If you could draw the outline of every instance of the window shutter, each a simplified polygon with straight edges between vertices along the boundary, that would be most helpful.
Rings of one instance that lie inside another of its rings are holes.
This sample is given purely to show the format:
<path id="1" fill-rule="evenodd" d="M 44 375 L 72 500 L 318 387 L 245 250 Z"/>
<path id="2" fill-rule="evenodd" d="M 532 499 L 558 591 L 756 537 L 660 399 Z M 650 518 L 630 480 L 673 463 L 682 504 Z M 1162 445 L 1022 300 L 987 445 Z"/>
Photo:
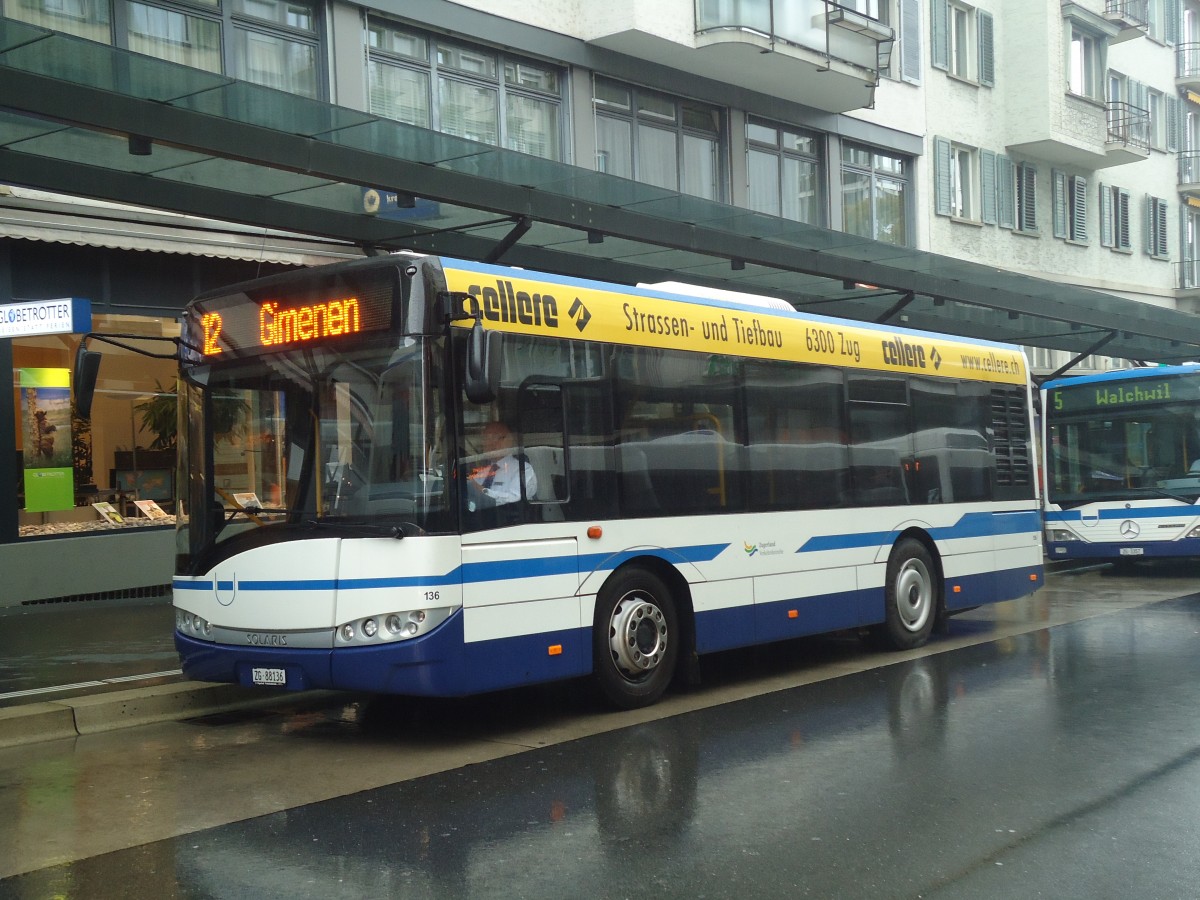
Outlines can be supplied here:
<path id="1" fill-rule="evenodd" d="M 1179 227 L 1180 265 L 1177 266 L 1176 287 L 1181 288 L 1189 286 L 1185 283 L 1188 271 L 1194 266 L 1193 262 L 1187 259 L 1188 254 L 1188 238 L 1187 234 L 1188 214 L 1186 206 L 1181 204 L 1179 208 Z"/>
<path id="2" fill-rule="evenodd" d="M 994 152 L 986 150 L 980 150 L 979 154 L 980 164 L 981 202 L 981 221 L 986 224 L 996 225 L 997 220 L 997 194 L 996 171 L 997 158 Z"/>
<path id="3" fill-rule="evenodd" d="M 1017 226 L 1019 230 L 1029 232 L 1037 232 L 1036 176 L 1037 168 L 1025 162 L 1017 166 L 1019 207 L 1017 211 L 1018 219 Z"/>
<path id="4" fill-rule="evenodd" d="M 921 43 L 920 39 L 921 23 L 919 0 L 900 0 L 900 33 L 901 79 L 907 83 L 921 84 Z"/>
<path id="5" fill-rule="evenodd" d="M 931 9 L 931 63 L 933 67 L 949 71 L 949 5 L 948 0 L 932 0 Z"/>
<path id="6" fill-rule="evenodd" d="M 1179 43 L 1182 29 L 1180 0 L 1164 0 L 1164 38 L 1167 44 L 1172 45 Z"/>
<path id="7" fill-rule="evenodd" d="M 940 137 L 934 137 L 935 183 L 936 187 L 935 212 L 939 215 L 950 216 L 952 212 L 952 184 L 951 175 L 953 163 L 951 152 L 951 143 L 948 139 Z"/>
<path id="8" fill-rule="evenodd" d="M 997 224 L 1001 227 L 1011 229 L 1015 227 L 1015 211 L 1014 168 L 1010 159 L 1003 155 L 996 155 L 996 162 Z"/>
<path id="9" fill-rule="evenodd" d="M 1154 211 L 1156 199 L 1147 194 L 1145 206 L 1145 250 L 1147 254 L 1153 255 L 1155 247 L 1154 224 L 1155 215 Z"/>
<path id="10" fill-rule="evenodd" d="M 1052 170 L 1052 229 L 1054 238 L 1068 238 L 1067 186 L 1065 174 L 1056 170 Z"/>
<path id="11" fill-rule="evenodd" d="M 1181 111 L 1182 105 L 1178 97 L 1172 96 L 1167 96 L 1165 106 L 1166 124 L 1166 151 L 1175 153 L 1178 149 Z"/>
<path id="12" fill-rule="evenodd" d="M 984 86 L 993 87 L 995 83 L 995 72 L 993 38 L 993 18 L 991 14 L 979 11 L 977 15 L 979 70 L 979 83 Z"/>
<path id="13" fill-rule="evenodd" d="M 1116 192 L 1115 202 L 1117 217 L 1117 227 L 1114 233 L 1114 238 L 1117 248 L 1127 250 L 1131 249 L 1131 239 L 1129 209 L 1130 194 L 1127 190 L 1121 189 Z"/>
<path id="14" fill-rule="evenodd" d="M 1073 241 L 1082 242 L 1087 242 L 1086 209 L 1087 181 L 1083 176 L 1073 176 L 1071 180 L 1071 203 L 1070 236 Z"/>
<path id="15" fill-rule="evenodd" d="M 1158 199 L 1155 205 L 1155 255 L 1164 258 L 1169 256 L 1167 226 L 1168 218 L 1167 201 L 1163 199 Z"/>
<path id="16" fill-rule="evenodd" d="M 1099 193 L 1100 240 L 1101 246 L 1110 247 L 1114 246 L 1113 200 L 1112 189 L 1101 183 Z"/>

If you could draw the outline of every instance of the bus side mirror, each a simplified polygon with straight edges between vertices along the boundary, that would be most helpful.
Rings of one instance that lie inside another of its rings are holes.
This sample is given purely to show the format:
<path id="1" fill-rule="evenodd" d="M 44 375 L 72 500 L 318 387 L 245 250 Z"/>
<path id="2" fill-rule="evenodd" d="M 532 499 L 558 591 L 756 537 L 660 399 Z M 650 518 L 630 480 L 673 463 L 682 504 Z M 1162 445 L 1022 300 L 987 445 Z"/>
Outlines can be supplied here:
<path id="1" fill-rule="evenodd" d="M 494 401 L 499 380 L 499 365 L 501 357 L 502 334 L 484 329 L 477 318 L 473 325 L 468 339 L 464 383 L 464 389 L 468 399 L 473 403 L 480 404 L 490 403 Z"/>
<path id="2" fill-rule="evenodd" d="M 98 376 L 98 372 L 102 353 L 86 350 L 86 335 L 80 342 L 75 358 L 73 380 L 76 413 L 83 419 L 90 419 L 91 408 Z"/>

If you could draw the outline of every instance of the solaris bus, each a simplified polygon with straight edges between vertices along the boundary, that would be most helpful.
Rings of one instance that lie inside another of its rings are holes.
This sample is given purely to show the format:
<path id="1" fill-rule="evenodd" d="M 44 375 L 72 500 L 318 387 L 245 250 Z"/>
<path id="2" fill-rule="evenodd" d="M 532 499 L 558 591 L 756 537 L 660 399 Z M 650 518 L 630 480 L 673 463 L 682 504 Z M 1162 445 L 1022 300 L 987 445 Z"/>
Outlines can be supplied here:
<path id="1" fill-rule="evenodd" d="M 626 709 L 655 702 L 684 664 L 712 651 L 839 630 L 856 630 L 891 648 L 914 648 L 954 611 L 1028 595 L 1042 583 L 1042 550 L 1027 363 L 1016 347 L 442 258 L 395 254 L 265 278 L 202 295 L 186 307 L 181 352 L 176 645 L 188 678 L 240 684 L 450 696 L 590 675 L 609 702 Z"/>

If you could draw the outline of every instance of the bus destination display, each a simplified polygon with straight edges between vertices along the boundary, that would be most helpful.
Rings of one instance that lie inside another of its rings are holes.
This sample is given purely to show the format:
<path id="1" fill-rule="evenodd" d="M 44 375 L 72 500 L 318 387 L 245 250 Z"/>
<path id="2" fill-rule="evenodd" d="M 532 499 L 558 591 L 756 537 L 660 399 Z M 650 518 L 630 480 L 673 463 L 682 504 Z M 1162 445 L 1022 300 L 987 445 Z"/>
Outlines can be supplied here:
<path id="1" fill-rule="evenodd" d="M 385 284 L 330 285 L 330 290 L 320 295 L 310 292 L 297 296 L 261 291 L 253 295 L 237 294 L 196 302 L 191 313 L 192 341 L 205 360 L 215 360 L 227 355 L 251 354 L 320 343 L 341 343 L 369 333 L 388 330 L 392 323 L 393 292 L 389 281 Z"/>

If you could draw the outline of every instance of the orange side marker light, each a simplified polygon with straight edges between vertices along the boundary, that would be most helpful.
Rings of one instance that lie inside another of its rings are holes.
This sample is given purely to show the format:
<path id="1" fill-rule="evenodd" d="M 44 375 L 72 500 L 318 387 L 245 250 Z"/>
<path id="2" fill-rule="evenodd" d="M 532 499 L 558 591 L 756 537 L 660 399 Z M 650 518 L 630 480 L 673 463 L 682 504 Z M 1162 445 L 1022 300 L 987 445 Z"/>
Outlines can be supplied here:
<path id="1" fill-rule="evenodd" d="M 798 610 L 792 609 L 787 613 L 789 619 L 794 619 L 798 618 Z"/>
<path id="2" fill-rule="evenodd" d="M 593 526 L 589 526 L 586 533 L 588 538 L 595 539 L 599 539 L 603 534 L 602 526 L 594 525 Z"/>
<path id="3" fill-rule="evenodd" d="M 555 644 L 557 645 L 550 645 L 548 648 L 548 655 L 553 656 L 561 655 L 563 651 L 562 645 Z"/>

